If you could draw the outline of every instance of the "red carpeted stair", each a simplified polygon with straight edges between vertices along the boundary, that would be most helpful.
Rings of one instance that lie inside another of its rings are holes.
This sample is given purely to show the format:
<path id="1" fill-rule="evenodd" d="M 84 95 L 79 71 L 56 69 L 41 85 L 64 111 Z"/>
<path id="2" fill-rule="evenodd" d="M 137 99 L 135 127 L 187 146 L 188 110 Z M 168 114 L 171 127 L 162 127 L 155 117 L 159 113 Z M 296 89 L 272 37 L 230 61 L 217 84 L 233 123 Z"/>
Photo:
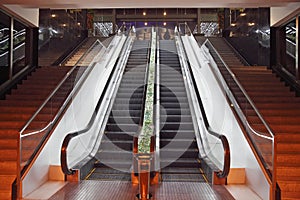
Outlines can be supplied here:
<path id="1" fill-rule="evenodd" d="M 17 153 L 19 147 L 18 145 L 18 141 L 21 129 L 40 106 L 56 86 L 63 78 L 70 69 L 69 67 L 44 67 L 39 68 L 24 80 L 17 87 L 17 89 L 13 89 L 10 94 L 6 96 L 5 100 L 0 100 L 0 199 L 2 200 L 11 199 L 11 192 L 12 184 L 16 177 L 17 173 L 17 160 L 19 159 Z M 64 101 L 67 93 L 72 89 L 72 81 L 64 85 L 64 88 L 58 91 L 58 98 L 55 98 L 54 102 L 48 105 L 37 118 L 30 128 L 40 129 L 51 120 L 53 116 Z M 32 137 L 30 142 L 29 138 L 23 145 L 23 161 L 27 160 L 39 142 L 35 137 Z"/>
<path id="2" fill-rule="evenodd" d="M 210 38 L 210 40 L 225 62 L 233 72 L 248 94 L 274 133 L 276 140 L 276 171 L 277 181 L 281 190 L 281 199 L 299 199 L 300 195 L 300 121 L 300 98 L 295 96 L 295 92 L 291 91 L 289 87 L 276 76 L 271 70 L 261 66 L 243 66 L 236 55 L 233 52 L 223 38 Z M 216 60 L 216 54 L 212 53 L 214 58 L 218 64 L 222 73 L 239 104 L 251 125 L 255 130 L 264 132 L 266 131 L 261 122 L 246 102 L 245 98 L 237 86 L 233 81 L 225 68 L 217 58 Z M 271 146 L 262 141 L 258 136 L 255 139 L 261 152 L 266 159 L 267 162 L 271 162 Z"/>

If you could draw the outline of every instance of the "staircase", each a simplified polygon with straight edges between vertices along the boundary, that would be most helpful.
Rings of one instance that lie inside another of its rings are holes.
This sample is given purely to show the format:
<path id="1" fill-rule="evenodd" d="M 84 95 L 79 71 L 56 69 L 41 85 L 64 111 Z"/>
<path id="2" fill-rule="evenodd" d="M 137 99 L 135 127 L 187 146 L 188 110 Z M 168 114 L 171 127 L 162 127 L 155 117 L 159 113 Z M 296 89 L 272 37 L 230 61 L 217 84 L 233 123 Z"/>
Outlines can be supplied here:
<path id="1" fill-rule="evenodd" d="M 204 175 L 201 171 L 201 164 L 197 154 L 199 154 L 196 140 L 189 106 L 186 92 L 176 47 L 174 40 L 160 40 L 159 46 L 160 68 L 160 101 L 161 105 L 160 116 L 161 127 L 160 136 L 160 161 L 162 181 L 175 182 L 186 181 L 205 182 Z"/>
<path id="2" fill-rule="evenodd" d="M 101 39 L 101 38 L 93 37 L 89 37 L 91 38 L 87 38 L 86 40 L 78 49 L 67 61 L 64 65 L 65 66 L 74 66 L 84 54 L 85 53 L 86 53 L 91 46 L 95 43 L 97 39 L 101 40 Z M 108 47 L 108 46 L 113 38 L 114 37 L 108 37 L 110 38 L 105 38 L 105 41 L 102 37 L 102 43 L 105 47 L 105 48 Z M 95 55 L 90 55 L 89 53 L 89 58 L 91 59 L 86 59 L 86 61 L 82 63 L 79 64 L 82 66 L 88 66 L 90 62 L 91 62 Z M 95 52 L 98 53 L 100 52 Z"/>
<path id="3" fill-rule="evenodd" d="M 276 152 L 276 160 L 277 164 L 276 169 L 277 182 L 281 190 L 281 199 L 286 200 L 299 199 L 300 195 L 300 131 L 300 101 L 299 97 L 296 97 L 294 92 L 290 91 L 289 87 L 267 68 L 262 66 L 243 66 L 236 60 L 239 60 L 229 53 L 230 49 L 222 38 L 211 38 L 210 40 L 221 56 L 236 76 L 239 81 L 243 86 L 257 108 L 271 128 L 275 135 L 277 151 Z M 215 54 L 212 55 L 218 64 L 222 73 L 241 107 L 246 115 L 251 126 L 256 130 L 264 132 L 266 131 L 262 125 L 258 118 L 245 102 L 245 99 L 236 85 L 230 79 L 230 77 L 218 59 Z M 266 159 L 267 162 L 271 162 L 270 145 L 267 146 L 259 141 L 259 138 L 255 138 L 258 144 L 259 149 Z"/>
<path id="4" fill-rule="evenodd" d="M 92 180 L 114 180 L 131 181 L 131 170 L 133 158 L 133 136 L 137 136 L 140 121 L 142 117 L 142 107 L 144 100 L 144 90 L 146 67 L 148 67 L 149 52 L 150 44 L 148 40 L 143 41 L 141 40 L 136 40 L 133 44 L 121 82 L 105 129 L 105 133 L 101 141 L 100 147 L 95 157 L 97 160 L 92 171 L 88 176 L 87 179 Z"/>
<path id="5" fill-rule="evenodd" d="M 15 179 L 18 172 L 17 169 L 17 160 L 19 159 L 17 154 L 19 146 L 18 145 L 19 133 L 21 129 L 43 102 L 69 70 L 69 67 L 62 68 L 56 67 L 43 67 L 38 69 L 19 84 L 16 89 L 11 90 L 11 94 L 7 95 L 5 100 L 0 100 L 0 184 L 0 200 L 11 200 L 11 192 L 12 184 Z M 39 115 L 38 119 L 31 128 L 43 128 L 42 125 L 47 123 L 57 111 L 63 102 L 62 99 L 56 99 L 55 103 L 45 109 L 41 115 Z M 23 161 L 27 160 L 38 143 L 33 140 L 31 143 L 22 143 L 23 149 L 27 148 L 22 158 Z M 65 95 L 71 88 L 64 88 L 58 92 L 60 92 L 59 96 Z"/>

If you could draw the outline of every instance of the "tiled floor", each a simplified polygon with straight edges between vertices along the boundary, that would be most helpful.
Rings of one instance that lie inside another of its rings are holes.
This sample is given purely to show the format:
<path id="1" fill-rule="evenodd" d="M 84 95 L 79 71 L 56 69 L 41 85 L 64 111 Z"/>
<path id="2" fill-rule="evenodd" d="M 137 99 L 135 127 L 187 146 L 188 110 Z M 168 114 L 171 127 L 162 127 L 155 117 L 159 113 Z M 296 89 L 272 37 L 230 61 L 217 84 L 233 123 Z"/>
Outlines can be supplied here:
<path id="1" fill-rule="evenodd" d="M 138 194 L 138 185 L 132 185 L 131 182 L 123 181 L 83 181 L 79 183 L 69 183 L 62 189 L 50 198 L 50 200 L 128 200 L 137 199 L 135 194 Z M 164 182 L 151 188 L 150 192 L 152 196 L 151 200 L 232 200 L 234 199 L 226 189 L 222 186 L 215 186 L 214 185 L 212 189 L 208 184 L 204 183 L 190 182 Z"/>

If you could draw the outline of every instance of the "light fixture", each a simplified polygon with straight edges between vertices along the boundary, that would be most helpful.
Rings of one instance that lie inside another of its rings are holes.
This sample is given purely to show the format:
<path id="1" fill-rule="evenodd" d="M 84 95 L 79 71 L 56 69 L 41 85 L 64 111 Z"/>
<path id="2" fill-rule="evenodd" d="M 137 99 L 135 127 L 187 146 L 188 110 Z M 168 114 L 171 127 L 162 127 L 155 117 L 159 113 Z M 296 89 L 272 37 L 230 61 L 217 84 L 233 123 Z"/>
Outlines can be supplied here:
<path id="1" fill-rule="evenodd" d="M 56 17 L 56 14 L 51 14 L 51 17 L 54 18 Z"/>
<path id="2" fill-rule="evenodd" d="M 146 22 L 143 24 L 146 26 L 149 24 Z"/>
<path id="3" fill-rule="evenodd" d="M 64 24 L 61 25 L 64 27 L 66 27 L 68 25 L 64 23 Z"/>
<path id="4" fill-rule="evenodd" d="M 144 16 L 146 16 L 146 12 L 144 10 L 143 15 Z"/>
<path id="5" fill-rule="evenodd" d="M 166 26 L 168 24 L 165 22 L 164 21 L 163 26 Z"/>
<path id="6" fill-rule="evenodd" d="M 240 12 L 240 16 L 246 16 L 246 13 L 242 12 L 241 14 Z"/>
<path id="7" fill-rule="evenodd" d="M 237 25 L 235 23 L 231 23 L 231 26 L 235 27 Z"/>
<path id="8" fill-rule="evenodd" d="M 250 22 L 249 21 L 248 26 L 254 26 L 256 24 L 254 22 Z"/>
<path id="9" fill-rule="evenodd" d="M 164 11 L 163 14 L 165 17 L 167 15 L 166 11 Z"/>
<path id="10" fill-rule="evenodd" d="M 79 26 L 82 24 L 79 22 L 76 24 Z"/>

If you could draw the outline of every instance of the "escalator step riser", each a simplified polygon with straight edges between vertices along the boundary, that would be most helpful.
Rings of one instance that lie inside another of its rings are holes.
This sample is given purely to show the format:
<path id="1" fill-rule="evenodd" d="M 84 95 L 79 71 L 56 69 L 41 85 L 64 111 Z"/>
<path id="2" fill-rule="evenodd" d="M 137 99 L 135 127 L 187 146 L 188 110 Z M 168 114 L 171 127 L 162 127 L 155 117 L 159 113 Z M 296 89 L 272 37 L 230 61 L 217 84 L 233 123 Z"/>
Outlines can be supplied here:
<path id="1" fill-rule="evenodd" d="M 141 110 L 141 105 L 139 104 L 127 104 L 129 105 L 121 104 L 115 104 L 112 109 L 115 110 Z"/>
<path id="2" fill-rule="evenodd" d="M 193 162 L 189 163 L 185 163 L 177 162 L 175 161 L 171 163 L 167 162 L 161 161 L 161 166 L 175 167 L 190 168 L 201 168 L 201 165 L 202 164 Z"/>
<path id="3" fill-rule="evenodd" d="M 140 104 L 142 103 L 142 99 L 129 99 L 119 98 L 115 100 L 115 104 L 125 104 L 123 105 L 128 107 L 129 103 L 129 102 L 133 104 Z"/>
<path id="4" fill-rule="evenodd" d="M 188 103 L 188 99 L 183 97 L 179 97 L 173 96 L 175 97 L 162 97 L 161 100 L 162 103 L 172 103 L 180 105 L 180 103 Z"/>
<path id="5" fill-rule="evenodd" d="M 127 163 L 121 163 L 123 162 L 117 163 L 111 163 L 103 161 L 105 162 L 101 163 L 95 163 L 94 166 L 96 168 L 105 168 L 109 167 L 115 169 L 128 169 L 129 172 L 132 165 Z"/>
<path id="6" fill-rule="evenodd" d="M 127 161 L 132 160 L 133 156 L 134 155 L 130 152 L 124 150 L 122 151 L 104 151 L 106 152 L 101 151 L 96 154 L 98 155 L 96 155 L 99 160 L 100 158 L 100 162 L 103 159 L 107 159 L 119 161 Z"/>
<path id="7" fill-rule="evenodd" d="M 168 109 L 165 109 L 160 111 L 162 113 L 160 114 L 171 115 L 191 115 L 190 110 L 188 109 L 176 109 L 178 110 L 172 109 L 173 110 Z"/>
<path id="8" fill-rule="evenodd" d="M 112 110 L 111 112 L 111 116 L 117 116 L 132 117 L 140 117 L 141 113 L 141 111 L 131 110 Z"/>
<path id="9" fill-rule="evenodd" d="M 123 124 L 108 124 L 106 127 L 106 131 L 121 131 L 126 133 L 127 132 L 137 132 L 138 128 L 139 127 L 135 124 L 131 124 L 127 125 Z"/>
<path id="10" fill-rule="evenodd" d="M 179 92 L 173 91 L 175 92 L 160 92 L 160 96 L 163 97 L 170 97 L 174 96 L 179 97 L 187 97 L 186 93 L 184 92 Z"/>
<path id="11" fill-rule="evenodd" d="M 164 103 L 166 102 L 160 104 L 163 108 L 168 109 L 168 108 L 173 109 L 189 109 L 189 105 L 188 104 L 180 103 L 172 103 L 174 104 L 170 103 Z"/>
<path id="12" fill-rule="evenodd" d="M 105 137 L 106 140 L 119 141 L 123 141 L 121 140 L 128 141 L 133 141 L 133 136 L 130 135 L 125 133 L 115 132 L 117 133 L 111 132 L 106 132 Z"/>
<path id="13" fill-rule="evenodd" d="M 140 118 L 138 117 L 133 117 L 135 118 L 131 117 L 110 117 L 108 121 L 108 123 L 114 123 L 119 124 L 117 123 L 126 124 L 139 124 L 139 122 Z"/>
<path id="14" fill-rule="evenodd" d="M 134 92 L 132 93 L 118 93 L 116 97 L 117 98 L 142 98 L 143 96 L 143 94 L 141 93 Z"/>
<path id="15" fill-rule="evenodd" d="M 178 115 L 180 116 L 169 116 L 161 117 L 161 120 L 162 118 L 164 122 L 172 122 L 176 123 L 177 121 L 177 123 L 186 122 L 192 122 L 192 120 L 191 116 L 185 117 L 181 115 L 182 116 Z"/>
<path id="16" fill-rule="evenodd" d="M 175 131 L 169 132 L 171 131 L 164 132 L 163 129 L 160 133 L 160 138 L 163 139 L 174 139 L 172 138 L 179 139 L 194 139 L 195 137 L 195 136 L 194 132 L 185 132 Z"/>
<path id="17" fill-rule="evenodd" d="M 106 140 L 101 142 L 101 149 L 112 150 L 120 150 L 118 151 L 122 150 L 126 151 L 131 152 L 133 148 L 133 144 L 125 141 L 121 142 L 115 142 L 110 140 Z"/>
<path id="18" fill-rule="evenodd" d="M 197 147 L 197 143 L 194 139 L 188 140 L 178 140 L 172 139 L 170 140 L 160 140 L 160 148 L 164 148 L 181 149 L 196 149 Z"/>
<path id="19" fill-rule="evenodd" d="M 168 159 L 185 158 L 193 158 L 191 159 L 197 158 L 198 154 L 198 152 L 196 151 L 185 151 L 185 149 L 182 150 L 184 151 L 166 151 L 163 149 L 161 149 L 160 152 L 160 158 L 162 159 L 166 158 Z"/>

